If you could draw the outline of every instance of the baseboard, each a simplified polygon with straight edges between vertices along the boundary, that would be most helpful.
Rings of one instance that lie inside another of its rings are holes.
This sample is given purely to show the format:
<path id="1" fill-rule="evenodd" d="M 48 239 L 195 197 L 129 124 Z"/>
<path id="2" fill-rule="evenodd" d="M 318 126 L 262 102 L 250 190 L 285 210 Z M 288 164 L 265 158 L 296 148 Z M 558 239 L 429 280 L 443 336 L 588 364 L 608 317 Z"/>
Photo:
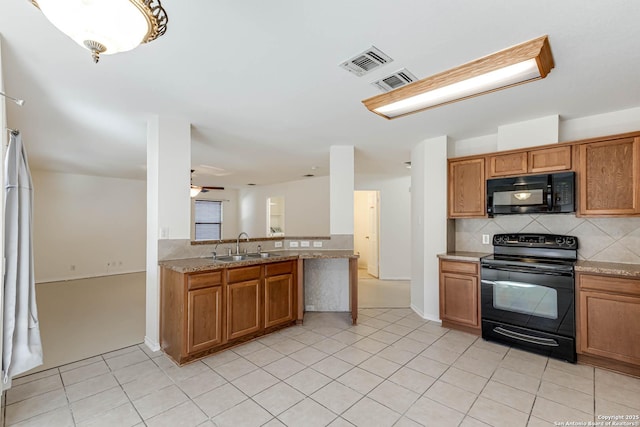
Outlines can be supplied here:
<path id="1" fill-rule="evenodd" d="M 441 319 L 440 321 L 439 317 L 435 317 L 430 315 L 425 315 L 422 311 L 418 309 L 412 304 L 411 303 L 410 307 L 416 314 L 425 320 L 426 320 L 438 323 L 438 324 L 442 324 Z"/>
<path id="2" fill-rule="evenodd" d="M 158 342 L 155 341 L 146 336 L 145 336 L 144 340 L 144 344 L 153 352 L 161 350 L 161 348 Z"/>

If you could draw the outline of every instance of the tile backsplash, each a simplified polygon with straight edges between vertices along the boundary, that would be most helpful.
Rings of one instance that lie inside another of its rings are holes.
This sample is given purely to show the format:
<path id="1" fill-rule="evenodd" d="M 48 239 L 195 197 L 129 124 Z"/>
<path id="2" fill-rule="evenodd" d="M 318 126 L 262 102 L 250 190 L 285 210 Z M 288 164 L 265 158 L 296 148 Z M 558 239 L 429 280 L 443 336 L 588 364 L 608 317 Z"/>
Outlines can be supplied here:
<path id="1" fill-rule="evenodd" d="M 544 215 L 513 215 L 499 216 L 489 219 L 455 219 L 455 251 L 492 252 L 493 246 L 482 244 L 482 235 L 487 234 L 492 235 L 502 233 L 545 233 L 577 236 L 579 240 L 578 259 L 587 260 L 640 264 L 640 218 L 579 218 L 572 214 L 548 214 Z"/>

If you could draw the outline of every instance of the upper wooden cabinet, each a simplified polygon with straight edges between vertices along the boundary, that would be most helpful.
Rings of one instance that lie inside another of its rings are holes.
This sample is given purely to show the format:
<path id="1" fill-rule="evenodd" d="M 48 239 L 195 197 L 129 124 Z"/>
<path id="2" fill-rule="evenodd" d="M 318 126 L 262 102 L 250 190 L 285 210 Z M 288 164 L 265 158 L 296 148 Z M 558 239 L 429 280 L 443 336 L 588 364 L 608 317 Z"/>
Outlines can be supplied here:
<path id="1" fill-rule="evenodd" d="M 528 165 L 527 169 L 529 173 L 544 173 L 549 172 L 569 170 L 572 168 L 571 159 L 571 146 L 566 145 L 566 146 L 547 148 L 538 150 L 528 151 Z"/>
<path id="2" fill-rule="evenodd" d="M 578 215 L 587 216 L 631 216 L 640 215 L 640 137 L 631 137 L 598 142 L 587 143 L 579 145 L 577 150 L 579 159 L 578 173 L 579 205 Z"/>
<path id="3" fill-rule="evenodd" d="M 485 157 L 462 160 L 451 160 L 448 164 L 448 217 L 455 218 L 484 217 L 486 209 L 485 162 Z"/>
<path id="4" fill-rule="evenodd" d="M 512 175 L 523 174 L 527 173 L 527 152 L 516 152 L 518 153 L 513 153 L 489 156 L 489 177 L 495 177 Z"/>
<path id="5" fill-rule="evenodd" d="M 489 167 L 488 174 L 488 178 L 497 177 L 519 175 L 534 173 L 544 173 L 568 170 L 572 169 L 571 156 L 571 145 L 563 145 L 565 146 L 555 147 L 493 155 L 488 156 Z"/>

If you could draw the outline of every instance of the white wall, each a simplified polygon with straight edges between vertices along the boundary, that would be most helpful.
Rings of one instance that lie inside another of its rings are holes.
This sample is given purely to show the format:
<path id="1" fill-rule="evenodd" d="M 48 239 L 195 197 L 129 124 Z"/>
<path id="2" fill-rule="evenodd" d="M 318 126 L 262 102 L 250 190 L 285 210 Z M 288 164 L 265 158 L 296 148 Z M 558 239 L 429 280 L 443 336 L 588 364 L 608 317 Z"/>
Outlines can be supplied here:
<path id="1" fill-rule="evenodd" d="M 589 138 L 616 134 L 640 130 L 640 107 L 637 107 L 628 109 L 615 111 L 602 114 L 561 121 L 560 124 L 560 141 L 571 141 Z"/>
<path id="2" fill-rule="evenodd" d="M 238 221 L 239 217 L 238 206 L 238 189 L 226 189 L 224 190 L 211 190 L 207 192 L 201 192 L 196 197 L 191 199 L 191 240 L 194 240 L 195 233 L 194 212 L 195 200 L 207 200 L 222 201 L 223 218 L 222 231 L 222 239 L 235 239 L 239 233 Z"/>
<path id="3" fill-rule="evenodd" d="M 553 138 L 555 124 L 554 120 L 559 116 L 550 116 L 510 125 L 505 125 L 498 127 L 504 134 L 497 133 L 457 140 L 450 140 L 448 157 L 453 158 L 494 152 L 518 147 L 513 144 L 504 144 L 504 141 L 508 141 L 507 134 L 514 130 L 520 133 L 529 131 L 531 135 L 539 135 L 540 139 L 528 138 L 525 146 L 533 146 L 549 144 L 556 142 L 564 142 L 636 131 L 640 129 L 640 107 L 633 108 L 567 120 L 563 120 L 561 116 L 557 127 L 558 140 Z M 501 138 L 503 143 L 498 143 Z"/>
<path id="4" fill-rule="evenodd" d="M 517 149 L 533 146 L 550 144 L 558 142 L 559 134 L 559 115 L 552 115 L 530 120 L 499 126 L 498 131 L 497 145 L 498 151 Z"/>
<path id="5" fill-rule="evenodd" d="M 330 231 L 329 222 L 329 176 L 311 178 L 272 185 L 251 187 L 239 190 L 239 213 L 238 230 L 247 232 L 250 237 L 265 237 L 267 233 L 267 198 L 275 196 L 284 196 L 285 202 L 285 236 L 328 236 Z"/>
<path id="6" fill-rule="evenodd" d="M 34 253 L 36 282 L 45 282 L 145 271 L 146 207 L 146 181 L 38 171 L 32 171 L 34 190 Z"/>
<path id="7" fill-rule="evenodd" d="M 33 371 L 39 371 L 139 343 L 143 340 L 145 329 L 145 256 L 146 234 L 146 181 L 61 173 L 33 170 L 34 197 L 33 232 L 37 299 L 44 358 L 44 364 Z"/>
<path id="8" fill-rule="evenodd" d="M 411 155 L 412 167 L 411 221 L 412 227 L 411 307 L 419 314 L 429 320 L 439 320 L 439 276 L 437 255 L 446 252 L 447 246 L 447 137 L 443 136 L 423 141 L 414 148 Z"/>
<path id="9" fill-rule="evenodd" d="M 356 190 L 378 190 L 380 195 L 379 216 L 379 271 L 380 279 L 387 280 L 407 280 L 411 279 L 412 239 L 411 193 L 412 177 L 408 176 L 391 178 L 368 175 L 356 175 Z"/>

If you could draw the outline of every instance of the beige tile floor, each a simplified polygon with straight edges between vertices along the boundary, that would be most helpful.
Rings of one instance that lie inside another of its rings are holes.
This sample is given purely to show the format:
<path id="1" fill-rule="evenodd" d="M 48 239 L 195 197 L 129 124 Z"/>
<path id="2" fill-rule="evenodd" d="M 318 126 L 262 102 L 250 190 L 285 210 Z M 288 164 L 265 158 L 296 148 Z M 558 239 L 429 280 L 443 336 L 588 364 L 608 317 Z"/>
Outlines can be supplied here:
<path id="1" fill-rule="evenodd" d="M 18 379 L 6 395 L 6 426 L 61 426 L 317 426 L 552 426 L 562 422 L 598 421 L 598 415 L 640 415 L 640 380 L 583 365 L 573 365 L 486 342 L 475 336 L 443 328 L 436 323 L 425 321 L 408 309 L 362 309 L 358 326 L 350 326 L 347 313 L 308 313 L 302 326 L 292 327 L 179 368 L 160 352 L 152 353 L 141 344 Z"/>

